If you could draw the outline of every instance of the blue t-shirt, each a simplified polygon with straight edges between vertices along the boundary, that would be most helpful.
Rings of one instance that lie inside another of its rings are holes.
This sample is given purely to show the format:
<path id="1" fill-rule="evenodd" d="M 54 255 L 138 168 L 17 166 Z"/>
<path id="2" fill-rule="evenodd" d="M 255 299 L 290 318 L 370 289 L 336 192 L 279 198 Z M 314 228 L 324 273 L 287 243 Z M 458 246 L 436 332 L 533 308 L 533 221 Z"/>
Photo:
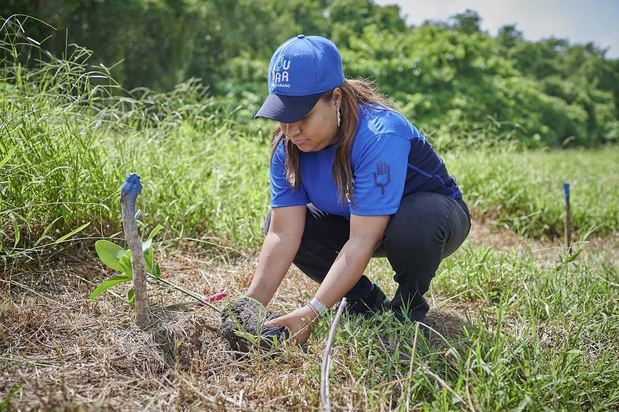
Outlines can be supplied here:
<path id="1" fill-rule="evenodd" d="M 341 203 L 332 173 L 335 150 L 335 144 L 315 152 L 300 152 L 300 169 L 301 185 L 297 190 L 293 190 L 286 179 L 285 164 L 284 138 L 280 143 L 273 156 L 270 171 L 272 208 L 312 204 L 324 212 L 349 218 L 350 214 L 370 216 L 391 215 L 397 213 L 402 197 L 417 192 L 436 192 L 452 198 L 462 197 L 454 179 L 449 175 L 443 162 L 423 135 L 403 116 L 398 112 L 374 106 L 359 105 L 359 123 L 352 147 L 350 159 L 354 183 L 352 202 Z"/>

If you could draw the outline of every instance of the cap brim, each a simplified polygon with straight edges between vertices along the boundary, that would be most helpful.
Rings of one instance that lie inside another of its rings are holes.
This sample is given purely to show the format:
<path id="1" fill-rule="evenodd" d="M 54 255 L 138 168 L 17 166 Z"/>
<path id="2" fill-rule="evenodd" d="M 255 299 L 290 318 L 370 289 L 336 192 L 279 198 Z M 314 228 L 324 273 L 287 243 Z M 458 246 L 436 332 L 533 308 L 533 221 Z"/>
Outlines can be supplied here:
<path id="1" fill-rule="evenodd" d="M 271 94 L 267 97 L 259 110 L 253 118 L 265 118 L 275 120 L 286 123 L 291 123 L 302 119 L 312 109 L 323 93 L 304 96 L 291 96 Z"/>

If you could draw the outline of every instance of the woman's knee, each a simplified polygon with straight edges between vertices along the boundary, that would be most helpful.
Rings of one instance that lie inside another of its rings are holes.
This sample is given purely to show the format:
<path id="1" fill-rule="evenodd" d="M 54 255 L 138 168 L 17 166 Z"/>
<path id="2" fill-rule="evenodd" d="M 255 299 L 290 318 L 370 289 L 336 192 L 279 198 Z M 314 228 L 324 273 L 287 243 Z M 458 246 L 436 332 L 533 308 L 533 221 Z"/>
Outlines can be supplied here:
<path id="1" fill-rule="evenodd" d="M 442 247 L 447 239 L 448 235 L 447 218 L 455 206 L 454 201 L 441 195 L 433 193 L 420 193 L 403 198 L 398 212 L 392 216 L 385 232 L 384 244 L 386 248 L 392 248 L 398 246 L 420 251 L 429 250 Z"/>

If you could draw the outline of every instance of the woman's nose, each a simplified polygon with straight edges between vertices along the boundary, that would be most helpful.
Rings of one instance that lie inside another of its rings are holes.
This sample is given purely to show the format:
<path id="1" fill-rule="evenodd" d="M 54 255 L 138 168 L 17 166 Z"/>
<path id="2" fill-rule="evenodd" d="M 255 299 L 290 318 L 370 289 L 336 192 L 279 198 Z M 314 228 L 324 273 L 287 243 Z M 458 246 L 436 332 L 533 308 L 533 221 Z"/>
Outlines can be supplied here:
<path id="1" fill-rule="evenodd" d="M 301 130 L 300 126 L 298 122 L 294 122 L 296 123 L 285 123 L 281 125 L 285 126 L 283 128 L 285 134 L 289 137 L 294 137 L 300 134 Z"/>

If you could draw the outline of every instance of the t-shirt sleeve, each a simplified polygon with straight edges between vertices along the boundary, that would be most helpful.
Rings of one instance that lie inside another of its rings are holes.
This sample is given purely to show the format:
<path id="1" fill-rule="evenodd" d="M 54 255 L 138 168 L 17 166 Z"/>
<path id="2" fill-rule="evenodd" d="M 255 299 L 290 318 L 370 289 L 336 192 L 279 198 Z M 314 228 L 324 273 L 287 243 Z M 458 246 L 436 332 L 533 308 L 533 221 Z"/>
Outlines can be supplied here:
<path id="1" fill-rule="evenodd" d="M 356 215 L 377 216 L 395 214 L 399 208 L 404 189 L 410 148 L 410 141 L 393 133 L 386 133 L 380 135 L 372 136 L 358 146 L 353 148 L 352 158 L 354 186 L 352 203 L 350 209 L 351 213 Z"/>
<path id="2" fill-rule="evenodd" d="M 270 167 L 271 202 L 271 207 L 275 208 L 282 207 L 304 205 L 309 203 L 306 193 L 302 186 L 294 190 L 290 185 L 286 178 L 285 157 L 283 139 L 279 145 L 273 156 Z"/>

